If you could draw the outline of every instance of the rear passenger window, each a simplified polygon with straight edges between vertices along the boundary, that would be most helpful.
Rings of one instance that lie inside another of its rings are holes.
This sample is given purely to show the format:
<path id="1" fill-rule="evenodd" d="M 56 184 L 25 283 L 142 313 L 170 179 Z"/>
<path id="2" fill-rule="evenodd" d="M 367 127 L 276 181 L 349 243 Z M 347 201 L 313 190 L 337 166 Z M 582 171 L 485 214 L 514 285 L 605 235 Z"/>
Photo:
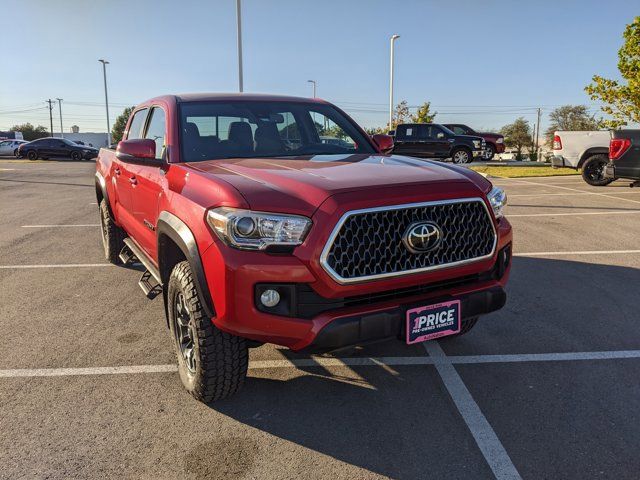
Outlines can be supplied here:
<path id="1" fill-rule="evenodd" d="M 142 128 L 144 124 L 148 110 L 143 108 L 135 113 L 130 125 L 126 139 L 137 139 L 141 138 L 142 132 Z"/>
<path id="2" fill-rule="evenodd" d="M 151 119 L 148 126 L 145 138 L 154 140 L 156 147 L 156 159 L 162 159 L 165 145 L 165 112 L 160 108 L 154 108 L 151 112 Z"/>

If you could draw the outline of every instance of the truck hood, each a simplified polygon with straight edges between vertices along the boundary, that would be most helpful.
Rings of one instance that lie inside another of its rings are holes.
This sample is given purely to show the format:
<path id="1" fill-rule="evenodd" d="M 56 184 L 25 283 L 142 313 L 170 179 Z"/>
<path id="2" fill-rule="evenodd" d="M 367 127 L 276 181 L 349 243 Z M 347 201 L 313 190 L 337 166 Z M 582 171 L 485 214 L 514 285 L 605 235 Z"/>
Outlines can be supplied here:
<path id="1" fill-rule="evenodd" d="M 394 189 L 425 184 L 425 195 L 429 192 L 429 185 L 448 183 L 466 183 L 478 191 L 486 191 L 490 183 L 481 176 L 467 169 L 438 162 L 402 156 L 356 154 L 352 155 L 324 155 L 270 158 L 231 159 L 215 160 L 189 163 L 184 165 L 202 175 L 225 181 L 237 189 L 253 210 L 277 211 L 310 215 L 329 197 L 339 193 L 369 189 L 373 197 L 384 189 Z"/>

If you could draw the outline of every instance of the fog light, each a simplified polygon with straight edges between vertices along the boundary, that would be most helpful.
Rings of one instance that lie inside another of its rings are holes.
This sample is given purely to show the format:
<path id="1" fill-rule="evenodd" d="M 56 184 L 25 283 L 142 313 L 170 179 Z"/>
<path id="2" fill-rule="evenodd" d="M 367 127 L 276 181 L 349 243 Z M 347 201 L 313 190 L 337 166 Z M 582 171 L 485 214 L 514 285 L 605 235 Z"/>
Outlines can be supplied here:
<path id="1" fill-rule="evenodd" d="M 271 308 L 276 306 L 280 301 L 280 295 L 277 291 L 272 289 L 268 289 L 263 292 L 260 297 L 261 303 L 265 306 Z"/>

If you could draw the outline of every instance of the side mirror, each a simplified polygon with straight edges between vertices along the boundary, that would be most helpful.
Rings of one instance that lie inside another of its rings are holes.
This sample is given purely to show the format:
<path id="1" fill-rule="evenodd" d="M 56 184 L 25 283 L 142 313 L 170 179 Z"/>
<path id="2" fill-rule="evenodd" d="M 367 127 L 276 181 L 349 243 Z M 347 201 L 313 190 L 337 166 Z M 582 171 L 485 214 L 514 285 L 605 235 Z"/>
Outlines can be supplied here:
<path id="1" fill-rule="evenodd" d="M 394 142 L 393 137 L 383 134 L 376 134 L 372 136 L 372 139 L 379 149 L 381 153 L 390 153 L 394 146 Z"/>
<path id="2" fill-rule="evenodd" d="M 156 145 L 154 141 L 150 139 L 132 139 L 120 141 L 117 146 L 116 155 L 118 159 L 124 162 L 141 164 L 158 165 L 163 161 L 156 159 Z"/>

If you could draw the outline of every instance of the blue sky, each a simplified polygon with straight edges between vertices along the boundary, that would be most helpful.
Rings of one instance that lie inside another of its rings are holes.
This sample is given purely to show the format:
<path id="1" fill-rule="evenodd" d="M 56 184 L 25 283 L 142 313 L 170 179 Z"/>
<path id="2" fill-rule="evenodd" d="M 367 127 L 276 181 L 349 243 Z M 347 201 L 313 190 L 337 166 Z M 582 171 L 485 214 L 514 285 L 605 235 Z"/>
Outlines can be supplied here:
<path id="1" fill-rule="evenodd" d="M 584 1 L 374 1 L 243 0 L 243 42 L 245 91 L 311 96 L 310 78 L 318 81 L 318 96 L 338 104 L 365 126 L 384 125 L 388 114 L 389 38 L 394 32 L 402 36 L 396 41 L 395 98 L 417 105 L 428 99 L 439 113 L 436 121 L 466 123 L 475 127 L 496 129 L 522 115 L 534 123 L 536 106 L 543 107 L 543 129 L 548 111 L 561 104 L 586 104 L 597 113 L 598 107 L 582 91 L 594 73 L 617 78 L 617 55 L 625 25 L 640 12 L 640 4 L 630 0 Z M 163 93 L 237 90 L 235 0 L 130 1 L 116 0 L 0 0 L 2 11 L 17 21 L 10 24 L 4 14 L 2 39 L 6 56 L 0 75 L 0 130 L 27 121 L 48 126 L 48 111 L 42 108 L 47 98 L 62 97 L 65 129 L 76 123 L 84 131 L 105 131 L 101 58 L 109 59 L 108 78 L 112 120 L 126 106 Z M 60 128 L 55 108 L 54 129 Z"/>

